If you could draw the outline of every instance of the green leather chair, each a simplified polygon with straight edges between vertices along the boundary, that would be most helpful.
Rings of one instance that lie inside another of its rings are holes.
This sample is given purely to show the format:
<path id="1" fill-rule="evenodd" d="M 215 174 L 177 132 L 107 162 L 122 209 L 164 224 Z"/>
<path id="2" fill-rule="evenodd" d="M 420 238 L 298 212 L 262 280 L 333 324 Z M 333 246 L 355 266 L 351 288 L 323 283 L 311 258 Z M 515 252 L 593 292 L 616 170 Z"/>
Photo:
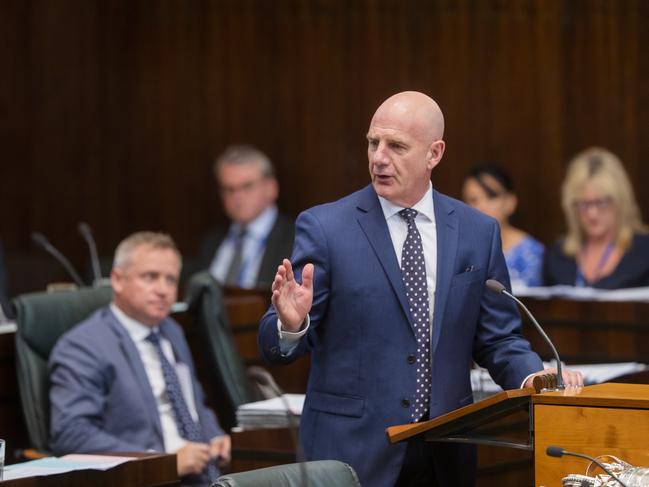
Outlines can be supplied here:
<path id="1" fill-rule="evenodd" d="M 215 382 L 220 395 L 219 421 L 226 427 L 236 425 L 236 411 L 239 405 L 264 399 L 258 390 L 254 388 L 247 374 L 245 365 L 236 347 L 226 311 L 224 306 L 221 288 L 209 272 L 203 271 L 190 277 L 188 281 L 185 298 L 195 331 L 199 339 L 206 362 L 213 373 L 212 378 Z"/>
<path id="2" fill-rule="evenodd" d="M 50 408 L 49 403 L 49 383 L 48 360 L 51 351 L 60 336 L 76 324 L 82 321 L 97 309 L 109 303 L 112 295 L 111 287 L 99 287 L 49 293 L 35 293 L 20 295 L 13 300 L 13 304 L 17 328 L 15 342 L 18 382 L 24 416 L 32 448 L 45 452 L 49 449 L 48 441 Z"/>
<path id="3" fill-rule="evenodd" d="M 348 464 L 333 460 L 323 460 L 282 465 L 221 476 L 211 487 L 301 487 L 305 486 L 304 476 L 308 487 L 357 487 L 361 485 L 355 471 Z"/>

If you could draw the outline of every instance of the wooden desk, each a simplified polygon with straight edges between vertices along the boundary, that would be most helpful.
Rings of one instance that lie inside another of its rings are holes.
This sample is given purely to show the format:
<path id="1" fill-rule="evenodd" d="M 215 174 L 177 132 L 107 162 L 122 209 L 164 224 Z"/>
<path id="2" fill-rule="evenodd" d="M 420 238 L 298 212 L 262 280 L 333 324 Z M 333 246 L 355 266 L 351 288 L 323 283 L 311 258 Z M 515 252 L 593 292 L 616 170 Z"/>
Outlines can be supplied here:
<path id="1" fill-rule="evenodd" d="M 139 459 L 127 462 L 105 471 L 93 470 L 78 470 L 59 474 L 11 480 L 0 482 L 1 487 L 58 487 L 62 485 L 69 487 L 112 487 L 116 486 L 125 487 L 163 487 L 180 486 L 176 469 L 176 456 L 165 454 L 133 453 L 110 453 L 110 455 L 121 455 L 135 457 Z"/>
<path id="2" fill-rule="evenodd" d="M 535 472 L 535 486 L 551 486 L 560 485 L 561 479 L 569 473 L 584 473 L 589 462 L 573 457 L 555 458 L 546 456 L 546 448 L 551 445 L 559 446 L 569 451 L 595 456 L 606 454 L 613 455 L 635 466 L 649 466 L 649 452 L 647 448 L 647 439 L 649 435 L 649 385 L 625 384 L 601 384 L 587 387 L 574 395 L 565 395 L 561 393 L 550 393 L 533 396 L 535 438 L 534 442 Z"/>
<path id="3" fill-rule="evenodd" d="M 235 430 L 231 432 L 232 446 L 232 460 L 231 469 L 232 473 L 296 462 L 295 447 L 291 432 L 288 428 L 268 428 L 264 429 L 241 431 Z"/>

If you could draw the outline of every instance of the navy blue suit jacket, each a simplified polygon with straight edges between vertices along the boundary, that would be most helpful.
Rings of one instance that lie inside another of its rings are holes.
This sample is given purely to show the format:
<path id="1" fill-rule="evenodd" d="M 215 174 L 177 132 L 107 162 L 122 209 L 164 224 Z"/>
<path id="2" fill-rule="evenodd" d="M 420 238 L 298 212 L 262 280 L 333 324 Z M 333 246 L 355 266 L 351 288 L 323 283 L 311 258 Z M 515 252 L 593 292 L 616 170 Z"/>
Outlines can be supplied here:
<path id="1" fill-rule="evenodd" d="M 311 262 L 315 265 L 314 302 L 310 312 L 311 328 L 289 357 L 281 355 L 276 324 L 277 316 L 272 306 L 262 319 L 259 334 L 260 350 L 265 359 L 275 363 L 288 363 L 306 352 L 311 351 L 311 369 L 300 429 L 301 440 L 308 459 L 337 459 L 349 462 L 358 473 L 362 484 L 374 487 L 393 486 L 403 463 L 406 444 L 390 445 L 385 434 L 385 427 L 410 422 L 410 409 L 405 400 L 411 398 L 416 386 L 416 365 L 408 358 L 416 352 L 416 339 L 400 269 L 379 200 L 371 185 L 336 202 L 316 207 L 302 213 L 297 220 L 295 245 L 292 258 L 298 280 L 304 264 Z M 436 417 L 472 402 L 470 371 L 472 359 L 489 370 L 495 380 L 505 388 L 518 388 L 528 374 L 542 369 L 542 363 L 520 334 L 520 317 L 512 302 L 487 290 L 484 283 L 490 277 L 510 286 L 496 221 L 459 202 L 433 191 L 437 236 L 437 279 L 432 330 L 432 388 L 430 402 L 430 417 Z M 466 450 L 456 445 L 440 445 L 436 450 L 434 461 L 440 485 L 466 485 L 472 481 L 471 457 L 463 458 Z"/>
<path id="2" fill-rule="evenodd" d="M 51 448 L 57 454 L 120 451 L 164 451 L 164 443 L 157 405 L 141 359 L 135 344 L 109 308 L 105 306 L 61 337 L 50 355 Z M 160 333 L 170 341 L 177 360 L 187 365 L 191 372 L 194 397 L 200 423 L 207 440 L 224 434 L 211 410 L 205 406 L 203 391 L 197 380 L 189 348 L 179 324 L 168 318 L 160 322 Z"/>

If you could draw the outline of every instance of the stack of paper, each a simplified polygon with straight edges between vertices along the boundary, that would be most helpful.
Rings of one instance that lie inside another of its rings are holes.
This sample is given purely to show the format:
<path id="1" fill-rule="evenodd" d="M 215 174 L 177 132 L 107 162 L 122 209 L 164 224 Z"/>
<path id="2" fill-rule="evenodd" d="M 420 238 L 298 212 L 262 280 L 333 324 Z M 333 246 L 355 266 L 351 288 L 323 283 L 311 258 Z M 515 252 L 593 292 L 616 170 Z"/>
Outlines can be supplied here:
<path id="1" fill-rule="evenodd" d="M 4 470 L 4 480 L 9 480 L 37 476 L 42 476 L 58 474 L 76 470 L 92 469 L 95 470 L 107 470 L 127 461 L 135 459 L 131 457 L 98 455 L 70 454 L 62 457 L 48 457 L 7 466 Z"/>
<path id="2" fill-rule="evenodd" d="M 564 365 L 564 367 L 581 372 L 583 376 L 585 385 L 597 384 L 609 381 L 620 376 L 643 371 L 647 369 L 647 365 L 636 362 L 626 362 L 624 363 L 585 364 L 577 365 Z"/>
<path id="3" fill-rule="evenodd" d="M 296 425 L 299 421 L 303 406 L 305 396 L 302 394 L 284 394 L 283 396 L 261 401 L 241 405 L 237 410 L 236 414 L 238 426 L 243 429 L 249 429 L 287 427 Z"/>
<path id="4" fill-rule="evenodd" d="M 517 284 L 513 286 L 513 294 L 519 297 L 529 297 L 539 299 L 561 298 L 565 299 L 587 301 L 621 301 L 644 302 L 649 301 L 649 287 L 644 287 L 624 289 L 608 290 L 597 289 L 588 287 L 577 287 L 564 285 L 560 285 L 545 287 L 527 287 L 523 285 Z"/>

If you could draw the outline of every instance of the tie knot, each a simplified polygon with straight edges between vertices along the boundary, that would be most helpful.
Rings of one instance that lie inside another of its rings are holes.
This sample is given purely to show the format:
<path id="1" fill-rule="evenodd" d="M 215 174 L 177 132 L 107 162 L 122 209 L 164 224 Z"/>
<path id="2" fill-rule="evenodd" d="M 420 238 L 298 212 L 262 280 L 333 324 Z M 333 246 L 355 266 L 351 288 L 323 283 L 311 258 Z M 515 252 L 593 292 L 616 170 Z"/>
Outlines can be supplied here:
<path id="1" fill-rule="evenodd" d="M 399 215 L 408 223 L 412 223 L 415 219 L 418 214 L 418 211 L 412 208 L 406 208 L 400 211 L 399 210 Z"/>
<path id="2" fill-rule="evenodd" d="M 155 332 L 151 332 L 146 338 L 146 340 L 156 346 L 160 345 L 160 338 L 159 333 Z"/>
<path id="3" fill-rule="evenodd" d="M 236 240 L 240 240 L 244 238 L 245 237 L 247 233 L 247 229 L 244 225 L 240 226 L 238 230 L 235 231 L 234 235 Z"/>

